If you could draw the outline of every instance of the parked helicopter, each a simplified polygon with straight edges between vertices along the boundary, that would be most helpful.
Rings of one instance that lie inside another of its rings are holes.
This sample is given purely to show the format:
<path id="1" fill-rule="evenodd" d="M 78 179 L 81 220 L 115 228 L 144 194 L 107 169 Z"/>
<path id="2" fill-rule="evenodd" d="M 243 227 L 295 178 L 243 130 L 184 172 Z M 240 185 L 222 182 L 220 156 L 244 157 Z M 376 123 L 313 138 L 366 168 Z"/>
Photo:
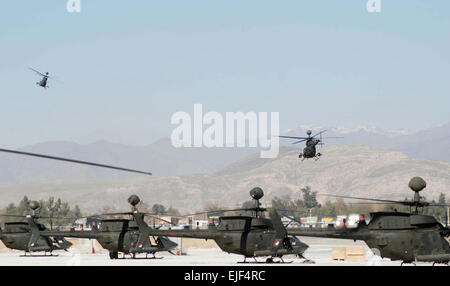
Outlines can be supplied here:
<path id="1" fill-rule="evenodd" d="M 301 258 L 305 259 L 305 262 L 312 262 L 303 257 L 303 253 L 309 247 L 294 236 L 288 234 L 276 210 L 272 208 L 268 209 L 262 208 L 259 201 L 264 195 L 263 190 L 257 186 L 250 191 L 250 195 L 255 202 L 255 208 L 248 208 L 224 210 L 209 212 L 204 213 L 214 213 L 232 211 L 245 211 L 254 213 L 254 215 L 248 216 L 244 215 L 240 216 L 220 216 L 218 226 L 211 222 L 207 229 L 157 230 L 153 229 L 149 229 L 149 233 L 160 236 L 179 237 L 185 237 L 201 239 L 213 239 L 222 250 L 228 253 L 232 253 L 243 255 L 245 264 L 247 258 L 253 258 L 257 262 L 256 257 L 268 257 L 265 263 L 273 263 L 275 258 L 279 258 L 279 262 L 284 263 L 283 256 L 291 254 L 296 255 Z M 267 210 L 269 214 L 269 219 L 263 216 Z"/>
<path id="2" fill-rule="evenodd" d="M 123 253 L 122 258 L 125 258 L 126 255 L 131 255 L 131 258 L 135 259 L 137 254 L 144 253 L 148 259 L 148 254 L 153 254 L 152 258 L 156 258 L 155 253 L 157 252 L 166 251 L 173 254 L 172 250 L 177 247 L 177 244 L 166 237 L 160 236 L 152 236 L 151 229 L 143 219 L 146 215 L 170 224 L 172 223 L 151 215 L 153 214 L 139 212 L 135 206 L 140 202 L 139 196 L 133 195 L 129 197 L 128 201 L 132 206 L 132 212 L 122 212 L 93 215 L 92 217 L 132 215 L 133 219 L 106 219 L 100 220 L 100 225 L 93 227 L 91 231 L 63 231 L 47 233 L 44 235 L 62 236 L 66 237 L 81 238 L 96 239 L 105 250 L 106 248 L 109 252 L 110 259 L 119 259 L 119 252 Z"/>
<path id="3" fill-rule="evenodd" d="M 48 79 L 51 78 L 48 74 L 50 73 L 48 72 L 47 72 L 44 74 L 32 68 L 28 68 L 33 71 L 39 75 L 43 77 L 42 78 L 39 82 L 36 82 L 36 84 L 44 88 L 49 88 L 49 86 L 47 84 Z"/>
<path id="4" fill-rule="evenodd" d="M 52 257 L 53 256 L 52 252 L 55 250 L 66 250 L 73 245 L 62 236 L 56 235 L 43 235 L 49 231 L 45 226 L 37 221 L 39 218 L 48 218 L 52 219 L 52 217 L 42 217 L 37 214 L 38 209 L 40 208 L 40 204 L 36 201 L 32 201 L 29 203 L 29 207 L 33 213 L 25 216 L 5 214 L 1 216 L 20 218 L 26 218 L 26 222 L 21 221 L 19 222 L 6 222 L 4 226 L 4 230 L 0 230 L 0 238 L 6 247 L 13 249 L 26 251 L 24 256 L 27 256 L 27 253 L 44 251 L 44 256 L 47 256 L 48 251 Z"/>
<path id="5" fill-rule="evenodd" d="M 302 236 L 334 238 L 358 240 L 363 240 L 372 249 L 377 249 L 382 257 L 390 258 L 392 260 L 401 260 L 402 264 L 407 263 L 413 263 L 419 261 L 448 264 L 450 260 L 450 228 L 445 227 L 432 216 L 420 214 L 420 208 L 436 206 L 450 206 L 449 204 L 427 202 L 423 201 L 419 194 L 426 186 L 426 182 L 420 177 L 414 177 L 409 181 L 409 186 L 414 193 L 414 198 L 410 201 L 401 201 L 373 199 L 343 196 L 333 196 L 336 197 L 372 201 L 384 204 L 398 204 L 405 205 L 410 207 L 410 213 L 398 212 L 377 212 L 371 213 L 371 219 L 368 224 L 362 218 L 356 228 L 330 229 L 311 228 L 305 229 L 306 228 L 289 229 L 287 234 Z"/>
<path id="6" fill-rule="evenodd" d="M 322 155 L 320 152 L 316 152 L 316 145 L 320 144 L 321 146 L 325 143 L 323 143 L 323 138 L 344 138 L 342 137 L 322 137 L 322 133 L 326 132 L 327 130 L 320 131 L 320 132 L 316 134 L 311 136 L 312 132 L 311 130 L 307 130 L 306 135 L 307 133 L 307 137 L 285 136 L 277 136 L 281 138 L 297 139 L 299 141 L 293 142 L 293 144 L 297 144 L 306 141 L 306 146 L 303 150 L 303 152 L 299 154 L 299 158 L 303 158 L 302 161 L 305 159 L 313 158 L 317 161 L 320 157 Z M 315 137 L 319 136 L 319 138 Z"/>

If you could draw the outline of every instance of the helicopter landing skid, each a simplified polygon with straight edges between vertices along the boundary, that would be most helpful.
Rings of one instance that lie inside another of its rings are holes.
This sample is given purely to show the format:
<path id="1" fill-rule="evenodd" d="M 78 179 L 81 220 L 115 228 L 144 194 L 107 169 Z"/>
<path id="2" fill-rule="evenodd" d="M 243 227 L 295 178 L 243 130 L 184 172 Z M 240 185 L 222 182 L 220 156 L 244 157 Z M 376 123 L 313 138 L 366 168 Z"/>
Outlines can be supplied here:
<path id="1" fill-rule="evenodd" d="M 120 259 L 131 259 L 135 260 L 142 259 L 162 259 L 165 257 L 156 257 L 154 253 L 152 257 L 148 257 L 149 253 L 148 254 L 147 252 L 145 257 L 136 257 L 136 255 L 130 254 L 126 254 L 122 255 L 122 258 L 117 258 Z M 125 257 L 129 255 L 130 256 L 129 258 Z"/>
<path id="2" fill-rule="evenodd" d="M 317 263 L 313 260 L 311 260 L 307 258 L 300 254 L 297 256 L 301 259 L 302 259 L 304 260 L 299 263 L 306 264 L 313 264 Z"/>
<path id="3" fill-rule="evenodd" d="M 34 254 L 36 255 L 31 254 L 27 255 L 28 254 L 23 254 L 18 257 L 56 257 L 60 256 L 58 254 L 54 254 L 50 253 L 51 254 Z"/>
<path id="4" fill-rule="evenodd" d="M 280 260 L 276 261 L 273 260 L 273 257 L 270 257 L 265 260 L 267 261 L 259 261 L 255 258 L 257 257 L 251 257 L 255 260 L 253 262 L 247 261 L 245 256 L 244 261 L 240 261 L 236 263 L 240 263 L 244 264 L 251 263 L 265 264 L 278 263 L 284 263 L 289 264 L 287 263 L 291 263 L 294 261 L 284 261 L 281 257 Z"/>
<path id="5" fill-rule="evenodd" d="M 417 266 L 415 262 L 408 262 L 402 261 L 400 266 L 403 266 L 405 264 L 412 264 L 413 266 Z"/>
<path id="6" fill-rule="evenodd" d="M 437 263 L 437 265 L 441 264 L 446 266 L 450 266 L 450 262 L 433 262 L 432 266 L 435 266 Z"/>

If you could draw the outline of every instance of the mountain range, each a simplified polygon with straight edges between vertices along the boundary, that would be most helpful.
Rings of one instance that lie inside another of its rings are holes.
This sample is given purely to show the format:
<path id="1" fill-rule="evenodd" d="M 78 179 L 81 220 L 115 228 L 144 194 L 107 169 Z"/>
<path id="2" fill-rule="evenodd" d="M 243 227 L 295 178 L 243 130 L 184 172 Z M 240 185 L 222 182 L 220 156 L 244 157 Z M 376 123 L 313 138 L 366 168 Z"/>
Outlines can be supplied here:
<path id="1" fill-rule="evenodd" d="M 173 147 L 169 139 L 162 139 L 145 146 L 131 146 L 103 141 L 99 141 L 85 145 L 63 141 L 45 142 L 24 147 L 19 150 L 72 158 L 152 172 L 154 177 L 182 175 L 203 173 L 210 174 L 218 171 L 252 154 L 258 154 L 259 150 L 255 148 L 177 148 Z M 415 131 L 398 130 L 394 131 L 385 131 L 369 126 L 359 126 L 353 129 L 348 129 L 340 127 L 324 127 L 302 126 L 282 132 L 283 135 L 304 136 L 307 129 L 313 129 L 313 134 L 326 129 L 324 136 L 342 136 L 342 139 L 328 139 L 324 138 L 325 146 L 343 145 L 350 146 L 368 146 L 388 151 L 396 151 L 401 152 L 413 158 L 420 158 L 450 162 L 450 122 L 436 127 Z M 48 181 L 83 180 L 105 180 L 131 178 L 136 178 L 140 175 L 51 161 L 40 159 L 8 154 L 0 154 L 0 182 Z M 280 139 L 280 143 L 284 146 L 303 148 L 304 144 L 292 145 L 289 139 Z"/>
<path id="2" fill-rule="evenodd" d="M 406 187 L 412 176 L 421 176 L 429 183 L 422 195 L 429 199 L 437 199 L 441 192 L 448 195 L 448 187 L 450 183 L 450 163 L 432 160 L 411 158 L 400 152 L 386 151 L 366 146 L 331 146 L 323 149 L 323 155 L 318 161 L 310 160 L 302 161 L 297 158 L 298 150 L 286 147 L 282 148 L 279 157 L 272 159 L 261 159 L 258 154 L 250 155 L 214 173 L 155 177 L 142 176 L 131 178 L 119 178 L 104 180 L 62 180 L 28 181 L 0 183 L 1 207 L 12 201 L 18 202 L 25 194 L 32 199 L 42 199 L 55 196 L 74 204 L 79 204 L 83 211 L 97 212 L 106 206 L 114 206 L 118 209 L 126 210 L 130 207 L 125 203 L 129 195 L 136 194 L 148 205 L 159 203 L 177 208 L 183 211 L 199 211 L 208 203 L 213 203 L 223 207 L 229 207 L 249 200 L 249 191 L 257 185 L 265 191 L 264 203 L 275 197 L 289 196 L 295 198 L 300 196 L 301 188 L 307 186 L 321 194 L 335 194 L 355 196 L 363 196 L 371 198 L 403 199 L 414 194 Z M 322 203 L 327 197 L 320 197 Z"/>

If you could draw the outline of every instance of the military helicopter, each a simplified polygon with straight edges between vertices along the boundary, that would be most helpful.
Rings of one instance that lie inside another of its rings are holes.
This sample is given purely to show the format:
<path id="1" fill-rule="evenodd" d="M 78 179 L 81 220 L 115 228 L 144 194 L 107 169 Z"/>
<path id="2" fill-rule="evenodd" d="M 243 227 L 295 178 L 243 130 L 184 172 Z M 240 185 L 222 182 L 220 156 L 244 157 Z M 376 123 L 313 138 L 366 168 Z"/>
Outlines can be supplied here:
<path id="1" fill-rule="evenodd" d="M 48 72 L 47 72 L 44 74 L 32 68 L 28 68 L 33 71 L 39 75 L 42 76 L 42 79 L 38 82 L 36 84 L 44 88 L 49 88 L 49 86 L 47 84 L 48 79 L 51 78 L 48 74 L 50 73 Z"/>
<path id="2" fill-rule="evenodd" d="M 307 130 L 306 135 L 307 133 L 307 137 L 285 136 L 277 136 L 281 138 L 297 139 L 299 141 L 293 142 L 293 144 L 297 144 L 306 141 L 306 146 L 303 150 L 303 152 L 299 154 L 299 158 L 303 158 L 302 161 L 305 159 L 313 158 L 317 161 L 320 157 L 322 155 L 320 152 L 316 152 L 316 145 L 321 144 L 319 145 L 323 146 L 323 138 L 344 138 L 342 137 L 322 137 L 322 133 L 326 132 L 327 130 L 320 131 L 320 132 L 316 134 L 311 136 L 312 132 L 311 130 Z M 319 136 L 319 138 L 315 137 Z"/>
<path id="3" fill-rule="evenodd" d="M 285 263 L 282 257 L 285 255 L 293 254 L 305 259 L 305 262 L 312 262 L 303 257 L 303 253 L 309 247 L 293 235 L 288 235 L 279 215 L 274 208 L 268 209 L 262 208 L 259 201 L 264 195 L 263 190 L 257 186 L 250 191 L 250 195 L 256 203 L 254 208 L 233 209 L 208 212 L 203 212 L 208 214 L 232 211 L 244 211 L 254 213 L 250 216 L 245 215 L 239 216 L 223 216 L 219 217 L 219 223 L 217 227 L 211 220 L 208 229 L 201 229 L 161 230 L 149 229 L 149 233 L 160 236 L 179 237 L 185 237 L 201 239 L 213 239 L 222 250 L 228 253 L 233 253 L 245 256 L 243 263 L 247 263 L 247 258 L 252 258 L 258 263 L 257 257 L 268 257 L 266 263 L 280 262 Z M 267 210 L 269 214 L 269 219 L 263 216 Z M 280 259 L 275 262 L 274 258 Z"/>
<path id="4" fill-rule="evenodd" d="M 132 215 L 133 219 L 102 219 L 99 226 L 94 226 L 91 231 L 59 231 L 47 233 L 45 235 L 59 236 L 77 238 L 81 238 L 96 239 L 104 249 L 108 249 L 110 259 L 119 259 L 119 252 L 123 253 L 122 258 L 126 258 L 126 255 L 130 255 L 135 260 L 137 254 L 145 254 L 145 258 L 148 259 L 148 255 L 152 253 L 152 259 L 159 258 L 155 256 L 156 252 L 166 251 L 172 254 L 172 250 L 177 247 L 177 244 L 166 237 L 162 236 L 155 236 L 151 234 L 151 229 L 144 220 L 144 216 L 149 216 L 167 223 L 172 224 L 172 223 L 146 213 L 139 212 L 135 206 L 141 201 L 137 195 L 131 195 L 128 200 L 132 207 L 132 212 L 122 212 L 93 215 L 92 217 Z"/>
<path id="5" fill-rule="evenodd" d="M 410 180 L 409 185 L 410 189 L 414 192 L 414 198 L 410 201 L 401 201 L 373 199 L 343 196 L 333 196 L 335 197 L 371 201 L 383 204 L 399 204 L 411 207 L 409 213 L 393 211 L 394 212 L 377 212 L 371 213 L 371 219 L 368 225 L 363 217 L 356 228 L 330 229 L 309 228 L 309 229 L 300 228 L 288 230 L 288 234 L 303 236 L 333 238 L 358 240 L 362 240 L 372 249 L 376 249 L 380 256 L 396 260 L 402 261 L 402 265 L 405 263 L 413 263 L 417 261 L 439 263 L 448 264 L 450 260 L 450 229 L 445 227 L 432 216 L 420 214 L 420 210 L 425 207 L 442 206 L 450 206 L 449 204 L 425 202 L 419 194 L 426 186 L 426 182 L 421 177 L 415 177 Z"/>
<path id="6" fill-rule="evenodd" d="M 29 206 L 33 213 L 25 216 L 15 215 L 9 215 L 5 214 L 0 216 L 22 218 L 26 218 L 26 222 L 6 222 L 3 230 L 0 229 L 0 239 L 7 248 L 26 251 L 24 257 L 29 253 L 36 252 L 40 252 L 44 251 L 44 256 L 48 256 L 47 253 L 48 251 L 50 256 L 53 256 L 52 252 L 55 250 L 66 250 L 73 245 L 62 236 L 54 235 L 43 235 L 49 230 L 45 227 L 46 226 L 36 221 L 42 218 L 48 218 L 52 219 L 52 217 L 42 217 L 37 214 L 40 204 L 36 201 L 30 201 Z"/>

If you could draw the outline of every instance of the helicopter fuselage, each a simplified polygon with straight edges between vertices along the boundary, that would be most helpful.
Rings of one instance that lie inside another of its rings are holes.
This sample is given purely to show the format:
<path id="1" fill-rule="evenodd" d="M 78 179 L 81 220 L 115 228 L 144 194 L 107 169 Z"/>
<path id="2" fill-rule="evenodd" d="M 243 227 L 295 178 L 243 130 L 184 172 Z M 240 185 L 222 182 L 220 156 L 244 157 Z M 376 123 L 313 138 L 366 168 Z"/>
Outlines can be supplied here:
<path id="1" fill-rule="evenodd" d="M 30 228 L 28 223 L 24 222 L 11 222 L 5 224 L 4 230 L 1 231 L 0 238 L 6 247 L 17 250 L 22 250 L 26 252 L 39 252 L 43 251 L 50 252 L 54 250 L 64 250 L 69 248 L 72 244 L 66 240 L 62 237 L 53 237 L 53 241 L 50 236 L 39 236 L 35 242 L 31 242 L 32 232 Z M 41 224 L 37 224 L 39 231 L 46 231 L 45 226 Z"/>
<path id="2" fill-rule="evenodd" d="M 186 237 L 202 239 L 213 239 L 224 252 L 238 254 L 247 257 L 256 257 L 263 256 L 280 257 L 284 255 L 293 254 L 302 255 L 309 246 L 299 241 L 296 237 L 292 236 L 286 238 L 278 236 L 275 230 L 270 219 L 258 217 L 242 216 L 226 216 L 218 218 L 220 221 L 218 226 L 210 225 L 209 229 L 193 229 L 171 230 L 157 230 L 157 235 L 165 235 L 175 237 Z"/>
<path id="3" fill-rule="evenodd" d="M 344 228 L 340 229 L 290 229 L 287 233 L 303 236 L 338 238 L 343 239 L 362 240 L 367 244 L 369 248 L 378 250 L 380 256 L 405 262 L 423 261 L 436 262 L 443 262 L 447 263 L 450 259 L 450 246 L 449 242 L 446 238 L 449 234 L 449 230 L 443 227 L 433 216 L 395 212 L 378 212 L 372 214 L 372 218 L 368 225 L 364 221 L 360 222 L 357 228 L 353 229 Z"/>
<path id="4" fill-rule="evenodd" d="M 126 219 L 111 219 L 102 221 L 99 228 L 95 227 L 89 231 L 75 231 L 59 232 L 56 234 L 66 237 L 83 238 L 96 239 L 102 247 L 110 252 L 110 258 L 118 258 L 117 256 L 118 252 L 126 254 L 147 253 L 153 254 L 159 251 L 169 251 L 175 248 L 178 245 L 165 237 L 158 237 L 153 239 L 153 242 L 148 236 L 138 248 L 137 245 L 140 232 L 138 227 L 135 221 Z"/>
<path id="5" fill-rule="evenodd" d="M 37 82 L 36 84 L 37 84 L 42 87 L 46 88 L 47 87 L 47 83 L 48 77 L 44 76 L 41 81 Z"/>
<path id="6" fill-rule="evenodd" d="M 306 146 L 303 150 L 303 153 L 298 157 L 309 158 L 314 158 L 321 153 L 316 153 L 316 145 L 321 141 L 318 139 L 311 138 L 306 141 Z"/>

